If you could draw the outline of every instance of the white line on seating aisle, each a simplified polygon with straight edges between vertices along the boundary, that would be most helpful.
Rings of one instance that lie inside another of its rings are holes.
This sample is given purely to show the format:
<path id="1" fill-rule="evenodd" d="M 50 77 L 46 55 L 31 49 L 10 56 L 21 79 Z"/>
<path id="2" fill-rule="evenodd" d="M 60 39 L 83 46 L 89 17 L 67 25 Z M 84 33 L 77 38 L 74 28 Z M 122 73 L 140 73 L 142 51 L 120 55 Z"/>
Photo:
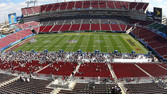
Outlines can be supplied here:
<path id="1" fill-rule="evenodd" d="M 35 73 L 37 73 L 48 67 L 49 67 L 50 64 L 47 65 L 40 69 L 34 72 Z"/>
<path id="2" fill-rule="evenodd" d="M 116 76 L 114 71 L 111 66 L 109 62 L 108 64 L 107 64 L 109 69 L 112 76 L 115 80 L 116 82 L 117 80 L 117 76 Z"/>
<path id="3" fill-rule="evenodd" d="M 153 76 L 147 72 L 139 66 L 136 64 L 134 65 L 137 67 L 142 71 L 148 75 L 148 76 L 153 78 Z"/>
<path id="4" fill-rule="evenodd" d="M 166 70 L 167 70 L 167 68 L 164 67 L 158 64 L 157 63 L 158 66 Z"/>

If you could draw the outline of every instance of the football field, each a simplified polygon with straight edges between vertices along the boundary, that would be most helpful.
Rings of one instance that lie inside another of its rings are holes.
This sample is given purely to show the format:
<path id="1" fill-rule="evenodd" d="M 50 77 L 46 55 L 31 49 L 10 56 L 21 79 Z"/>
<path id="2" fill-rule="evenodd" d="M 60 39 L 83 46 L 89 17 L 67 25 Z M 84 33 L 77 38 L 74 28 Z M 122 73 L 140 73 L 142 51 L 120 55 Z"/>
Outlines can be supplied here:
<path id="1" fill-rule="evenodd" d="M 147 53 L 148 51 L 137 41 L 132 37 L 130 35 L 118 33 L 62 33 L 60 34 L 41 34 L 33 36 L 37 41 L 34 43 L 32 43 L 28 42 L 17 48 L 13 51 L 23 50 L 21 51 L 29 51 L 33 49 L 36 51 L 43 51 L 46 49 L 51 52 L 52 51 L 59 51 L 60 49 L 69 52 L 76 52 L 77 50 L 81 50 L 84 52 L 95 52 L 93 51 L 98 50 L 101 52 L 112 52 L 115 50 L 117 50 L 122 53 L 131 53 L 132 50 L 136 52 L 137 53 Z"/>

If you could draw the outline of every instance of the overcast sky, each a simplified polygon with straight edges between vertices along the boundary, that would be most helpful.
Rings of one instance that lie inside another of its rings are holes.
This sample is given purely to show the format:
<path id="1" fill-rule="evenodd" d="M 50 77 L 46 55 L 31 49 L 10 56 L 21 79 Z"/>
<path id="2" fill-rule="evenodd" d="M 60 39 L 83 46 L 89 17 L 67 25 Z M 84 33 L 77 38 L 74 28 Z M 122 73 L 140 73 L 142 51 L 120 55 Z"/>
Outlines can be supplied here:
<path id="1" fill-rule="evenodd" d="M 22 8 L 26 7 L 26 3 L 24 3 L 28 0 L 0 0 L 0 23 L 1 23 L 7 20 L 9 18 L 7 18 L 9 13 L 16 13 L 18 17 L 19 16 L 21 15 L 21 8 Z M 163 15 L 166 16 L 167 16 L 167 0 L 118 0 L 121 1 L 135 1 L 142 2 L 140 1 L 145 2 L 149 2 L 150 4 L 148 9 L 150 10 L 148 11 L 153 11 L 153 7 L 158 7 L 163 8 Z M 38 5 L 53 3 L 56 3 L 57 1 L 61 2 L 65 1 L 63 0 L 38 0 L 37 6 Z M 66 1 L 77 1 L 79 0 L 64 0 Z"/>

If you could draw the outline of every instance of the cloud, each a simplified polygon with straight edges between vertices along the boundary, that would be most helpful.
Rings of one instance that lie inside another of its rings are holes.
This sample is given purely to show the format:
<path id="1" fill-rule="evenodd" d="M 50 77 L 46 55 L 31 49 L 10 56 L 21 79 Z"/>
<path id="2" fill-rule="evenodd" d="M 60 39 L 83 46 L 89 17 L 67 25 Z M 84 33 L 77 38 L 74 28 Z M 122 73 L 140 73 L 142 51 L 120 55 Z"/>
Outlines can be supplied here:
<path id="1" fill-rule="evenodd" d="M 21 8 L 22 8 L 26 7 L 26 3 L 25 2 L 29 0 L 0 0 L 0 23 L 6 21 L 9 13 L 16 13 L 18 17 L 19 16 L 21 15 Z M 150 4 L 148 9 L 151 11 L 153 11 L 153 7 L 158 7 L 163 8 L 163 12 L 166 17 L 167 15 L 167 5 L 166 7 L 167 3 L 167 0 L 142 0 L 144 2 L 149 2 Z M 37 6 L 38 5 L 53 3 L 56 3 L 57 1 L 61 2 L 65 1 L 63 0 L 38 0 Z M 119 0 L 122 1 L 133 1 L 134 3 L 134 0 Z M 67 1 L 79 1 L 77 0 L 66 0 Z M 138 2 L 141 2 L 141 0 L 135 0 Z"/>

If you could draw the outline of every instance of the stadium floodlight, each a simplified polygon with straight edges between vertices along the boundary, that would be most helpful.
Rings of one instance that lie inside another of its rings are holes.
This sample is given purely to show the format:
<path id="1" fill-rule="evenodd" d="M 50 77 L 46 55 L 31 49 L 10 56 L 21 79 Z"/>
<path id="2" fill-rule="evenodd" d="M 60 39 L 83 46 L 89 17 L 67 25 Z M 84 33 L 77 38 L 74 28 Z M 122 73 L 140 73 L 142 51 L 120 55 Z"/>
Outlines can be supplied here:
<path id="1" fill-rule="evenodd" d="M 25 2 L 27 5 L 28 8 L 30 4 L 34 4 L 34 7 L 37 2 L 37 0 L 30 0 L 32 1 L 27 1 Z"/>

